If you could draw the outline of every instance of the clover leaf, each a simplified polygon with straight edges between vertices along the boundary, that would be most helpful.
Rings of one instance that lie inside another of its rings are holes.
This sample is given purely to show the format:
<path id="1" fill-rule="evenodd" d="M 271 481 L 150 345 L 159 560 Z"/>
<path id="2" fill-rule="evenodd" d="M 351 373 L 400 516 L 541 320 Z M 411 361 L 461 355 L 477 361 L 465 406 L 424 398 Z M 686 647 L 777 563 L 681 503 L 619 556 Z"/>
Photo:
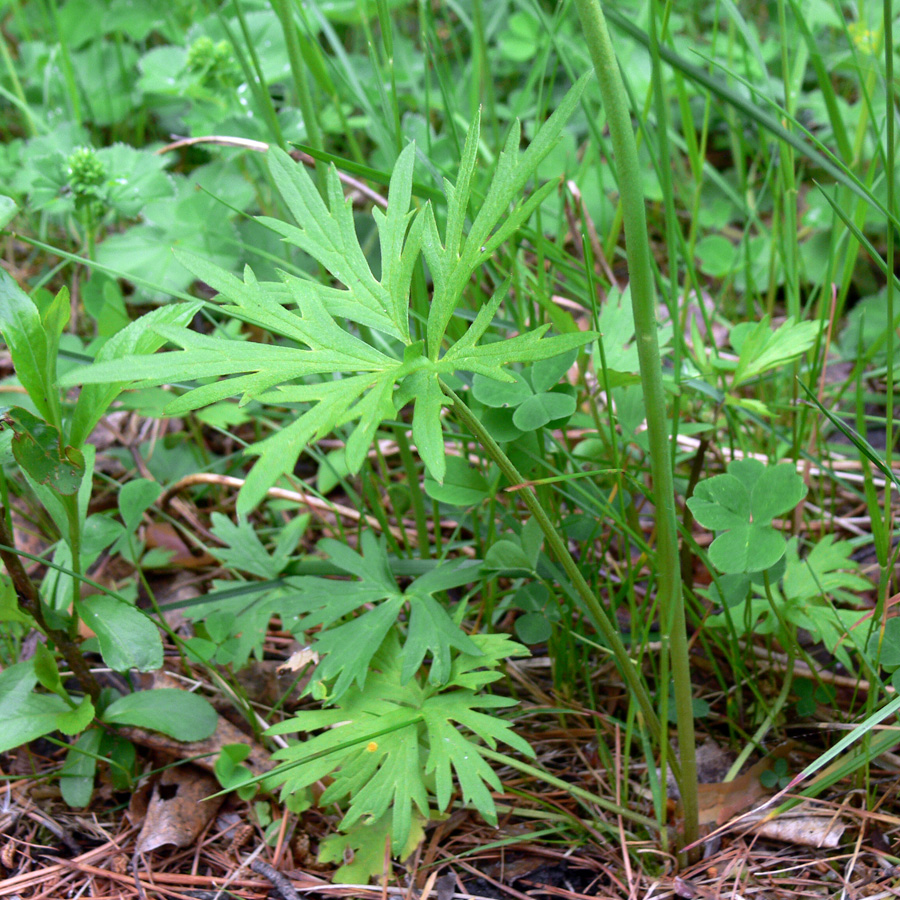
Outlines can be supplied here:
<path id="1" fill-rule="evenodd" d="M 786 546 L 785 538 L 771 525 L 774 518 L 791 510 L 806 494 L 807 488 L 793 466 L 786 464 L 767 466 L 754 458 L 730 462 L 726 473 L 701 482 L 687 503 L 697 522 L 708 529 L 720 532 L 709 548 L 709 560 L 724 574 L 738 574 L 762 571 L 772 566 L 783 557 Z"/>

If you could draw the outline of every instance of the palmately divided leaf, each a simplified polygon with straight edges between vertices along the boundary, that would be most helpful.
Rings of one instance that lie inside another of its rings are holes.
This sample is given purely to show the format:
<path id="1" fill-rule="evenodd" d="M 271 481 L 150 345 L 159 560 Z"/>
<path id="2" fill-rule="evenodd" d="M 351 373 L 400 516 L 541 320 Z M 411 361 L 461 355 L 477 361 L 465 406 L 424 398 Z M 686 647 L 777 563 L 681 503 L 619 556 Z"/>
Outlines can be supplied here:
<path id="1" fill-rule="evenodd" d="M 765 315 L 759 323 L 743 323 L 732 329 L 731 341 L 739 350 L 739 357 L 734 376 L 735 385 L 765 373 L 794 359 L 811 348 L 814 344 L 821 329 L 821 323 L 806 321 L 797 322 L 790 316 L 774 332 L 770 331 L 770 317 Z"/>
<path id="2" fill-rule="evenodd" d="M 357 238 L 350 201 L 345 199 L 334 167 L 330 167 L 327 178 L 328 207 L 304 168 L 275 147 L 268 152 L 270 170 L 277 185 L 300 228 L 294 227 L 273 219 L 260 217 L 260 221 L 306 252 L 328 269 L 331 274 L 348 288 L 356 313 L 352 318 L 361 322 L 365 313 L 373 316 L 372 325 L 401 340 L 408 342 L 408 312 L 404 287 L 396 277 L 407 226 L 415 148 L 410 143 L 399 156 L 393 172 L 387 216 L 376 217 L 383 252 L 387 251 L 387 265 L 383 262 L 383 279 L 380 283 L 373 275 Z M 400 296 L 392 296 L 391 288 L 402 290 Z"/>
<path id="3" fill-rule="evenodd" d="M 406 595 L 410 603 L 410 613 L 409 632 L 403 653 L 403 668 L 401 674 L 401 683 L 407 683 L 418 670 L 429 653 L 432 660 L 429 672 L 429 682 L 436 684 L 445 684 L 450 676 L 452 660 L 452 649 L 474 656 L 481 655 L 477 646 L 450 618 L 443 606 L 439 604 L 428 594 L 419 594 L 410 588 Z"/>
<path id="4" fill-rule="evenodd" d="M 299 456 L 315 435 L 325 433 L 333 426 L 335 416 L 341 414 L 355 398 L 344 396 L 337 408 L 333 405 L 320 402 L 310 410 L 260 444 L 251 446 L 247 452 L 259 456 L 239 493 L 236 510 L 239 515 L 248 515 L 262 500 L 268 491 L 282 475 L 293 470 Z"/>
<path id="5" fill-rule="evenodd" d="M 415 403 L 412 434 L 419 455 L 434 479 L 439 482 L 443 482 L 446 472 L 446 462 L 441 421 L 441 411 L 446 400 L 437 376 L 431 373 L 415 373 L 410 379 L 415 389 Z"/>
<path id="6" fill-rule="evenodd" d="M 314 649 L 323 659 L 315 671 L 316 681 L 325 682 L 338 677 L 330 694 L 334 697 L 339 697 L 355 683 L 361 688 L 365 686 L 371 659 L 375 650 L 380 647 L 390 629 L 394 626 L 403 603 L 403 597 L 383 598 L 378 605 L 338 626 L 328 629 L 315 641 Z"/>
<path id="7" fill-rule="evenodd" d="M 423 249 L 435 281 L 435 290 L 428 317 L 428 355 L 436 360 L 448 324 L 468 279 L 496 245 L 491 240 L 491 234 L 498 226 L 503 229 L 505 220 L 511 217 L 517 229 L 534 207 L 521 199 L 521 193 L 541 162 L 553 147 L 593 73 L 587 73 L 573 86 L 548 120 L 542 125 L 534 139 L 523 154 L 519 154 L 520 130 L 518 122 L 514 123 L 497 163 L 490 187 L 469 232 L 458 249 L 457 238 L 459 223 L 468 202 L 468 180 L 471 176 L 471 159 L 478 136 L 478 119 L 468 134 L 461 171 L 462 179 L 459 190 L 451 198 L 452 217 L 448 223 L 447 244 L 441 242 L 432 216 L 426 224 L 423 235 Z M 503 230 L 502 241 L 507 238 L 511 230 Z"/>
<path id="8" fill-rule="evenodd" d="M 284 779 L 283 795 L 297 791 L 329 775 L 333 781 L 319 800 L 323 804 L 341 801 L 350 804 L 340 828 L 349 828 L 353 823 L 392 810 L 392 846 L 395 852 L 406 843 L 414 806 L 423 816 L 428 814 L 428 794 L 425 778 L 434 773 L 437 807 L 446 810 L 457 782 L 466 802 L 471 802 L 489 822 L 496 823 L 496 809 L 489 789 L 501 790 L 500 781 L 480 752 L 479 738 L 493 748 L 501 741 L 532 757 L 530 746 L 512 730 L 506 721 L 490 713 L 516 704 L 511 698 L 478 695 L 469 690 L 428 691 L 415 679 L 404 684 L 398 663 L 399 640 L 394 630 L 372 660 L 373 671 L 364 691 L 354 687 L 341 698 L 337 709 L 326 712 L 300 712 L 294 719 L 270 729 L 270 733 L 284 734 L 293 731 L 319 731 L 315 736 L 276 752 L 274 758 L 285 763 L 272 774 Z M 484 665 L 510 639 L 500 636 L 501 640 L 485 642 L 492 654 L 478 657 Z"/>
<path id="9" fill-rule="evenodd" d="M 598 337 L 595 332 L 586 331 L 543 338 L 549 326 L 542 326 L 537 329 L 506 340 L 480 345 L 467 349 L 457 350 L 458 344 L 450 348 L 436 365 L 441 374 L 462 370 L 476 373 L 506 383 L 513 383 L 516 379 L 508 369 L 508 365 L 515 362 L 531 362 L 550 358 L 583 346 Z"/>
<path id="10" fill-rule="evenodd" d="M 319 549 L 326 553 L 335 564 L 348 574 L 354 575 L 370 585 L 379 585 L 380 589 L 389 592 L 397 588 L 384 548 L 372 531 L 365 531 L 361 539 L 361 554 L 341 542 L 327 538 L 319 543 Z"/>
<path id="11" fill-rule="evenodd" d="M 114 335 L 103 345 L 96 357 L 97 363 L 110 362 L 118 368 L 120 380 L 123 371 L 131 372 L 121 361 L 137 354 L 152 354 L 164 344 L 165 340 L 156 329 L 160 326 L 168 325 L 185 327 L 203 305 L 199 302 L 193 303 L 173 304 L 159 308 L 136 320 Z M 69 439 L 73 446 L 81 446 L 114 399 L 129 384 L 129 380 L 103 384 L 86 384 L 79 395 L 71 423 Z"/>
<path id="12" fill-rule="evenodd" d="M 359 470 L 380 425 L 413 401 L 412 434 L 430 478 L 441 484 L 446 472 L 441 411 L 448 404 L 439 377 L 463 371 L 510 382 L 509 364 L 547 359 L 591 341 L 591 332 L 544 338 L 547 326 L 493 343 L 480 344 L 509 289 L 504 284 L 484 306 L 462 339 L 439 358 L 444 332 L 470 281 L 471 274 L 501 242 L 518 229 L 553 184 L 542 186 L 525 199 L 519 196 L 554 143 L 586 84 L 586 75 L 572 89 L 526 150 L 520 153 L 518 125 L 511 130 L 486 197 L 468 234 L 464 234 L 477 156 L 479 126 L 477 118 L 469 130 L 456 186 L 446 185 L 449 204 L 445 244 L 441 239 L 432 209 L 411 210 L 415 147 L 411 144 L 400 153 L 392 173 L 386 211 L 373 211 L 381 252 L 380 281 L 374 275 L 356 234 L 353 211 L 333 167 L 327 174 L 325 200 L 303 167 L 276 147 L 267 153 L 271 174 L 297 224 L 262 217 L 258 220 L 313 257 L 340 285 L 323 284 L 281 272 L 282 284 L 260 282 L 248 266 L 241 278 L 190 253 L 177 252 L 178 260 L 216 291 L 220 311 L 271 333 L 280 343 L 260 343 L 197 333 L 185 327 L 187 308 L 170 320 L 162 310 L 133 324 L 145 338 L 67 376 L 63 386 L 83 384 L 106 404 L 127 384 L 145 386 L 214 379 L 175 398 L 166 413 L 180 415 L 232 397 L 276 404 L 309 403 L 294 420 L 246 452 L 259 457 L 240 492 L 237 512 L 247 514 L 294 464 L 309 443 L 349 424 L 345 457 L 351 474 Z M 435 284 L 424 342 L 410 337 L 410 280 L 424 253 Z M 385 336 L 375 347 L 356 328 L 363 325 Z M 184 349 L 153 355 L 164 339 Z M 85 413 L 79 434 L 91 423 Z"/>
<path id="13" fill-rule="evenodd" d="M 323 540 L 319 545 L 337 566 L 361 580 L 350 582 L 311 577 L 293 579 L 291 583 L 296 590 L 290 611 L 297 617 L 295 630 L 319 631 L 312 646 L 321 659 L 314 676 L 315 683 L 322 684 L 336 680 L 329 692 L 331 702 L 336 702 L 355 684 L 363 688 L 376 656 L 404 606 L 409 605 L 409 617 L 405 641 L 396 653 L 400 684 L 409 684 L 429 656 L 431 661 L 428 679 L 431 684 L 443 684 L 451 677 L 453 662 L 456 654 L 466 654 L 486 665 L 481 646 L 455 623 L 443 606 L 433 599 L 432 593 L 445 588 L 440 574 L 442 568 L 448 569 L 449 584 L 459 584 L 458 563 L 451 563 L 415 580 L 404 592 L 399 588 L 391 571 L 384 546 L 369 532 L 364 532 L 361 554 L 334 540 Z"/>

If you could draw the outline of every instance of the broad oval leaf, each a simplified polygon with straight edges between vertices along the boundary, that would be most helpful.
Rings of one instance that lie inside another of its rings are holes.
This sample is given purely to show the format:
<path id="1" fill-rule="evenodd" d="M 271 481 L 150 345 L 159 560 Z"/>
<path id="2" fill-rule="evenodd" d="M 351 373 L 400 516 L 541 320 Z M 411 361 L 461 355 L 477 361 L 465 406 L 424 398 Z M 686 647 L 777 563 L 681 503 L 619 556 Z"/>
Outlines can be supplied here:
<path id="1" fill-rule="evenodd" d="M 128 694 L 114 701 L 103 714 L 102 720 L 109 724 L 128 725 L 146 728 L 164 733 L 177 740 L 188 742 L 203 740 L 214 732 L 218 723 L 218 715 L 208 701 L 195 694 L 171 688 L 161 688 Z"/>
<path id="2" fill-rule="evenodd" d="M 133 668 L 146 672 L 161 668 L 163 661 L 163 649 L 157 626 L 143 613 L 126 603 L 107 595 L 100 595 L 77 602 L 77 610 L 82 619 L 97 635 L 104 662 L 115 671 L 126 671 Z"/>
<path id="3" fill-rule="evenodd" d="M 736 574 L 762 571 L 769 568 L 779 561 L 785 552 L 786 544 L 783 536 L 769 525 L 757 525 L 748 523 L 732 529 L 717 537 L 708 550 L 710 559 L 719 570 L 727 574 Z"/>
<path id="4" fill-rule="evenodd" d="M 34 669 L 34 660 L 13 664 L 0 673 L 0 721 L 4 722 L 0 734 L 0 754 L 57 730 L 57 715 L 69 711 L 69 707 L 59 696 L 32 693 L 37 680 Z"/>
<path id="5" fill-rule="evenodd" d="M 807 486 L 792 464 L 785 462 L 765 469 L 751 491 L 751 509 L 754 523 L 767 524 L 774 518 L 792 510 L 806 496 Z"/>
<path id="6" fill-rule="evenodd" d="M 526 645 L 533 645 L 542 643 L 548 640 L 552 634 L 552 626 L 546 615 L 541 612 L 530 612 L 516 618 L 515 627 L 516 636 Z"/>
<path id="7" fill-rule="evenodd" d="M 491 408 L 504 408 L 517 407 L 535 393 L 521 375 L 516 374 L 516 380 L 511 383 L 506 383 L 481 375 L 475 375 L 472 386 L 473 397 L 478 401 Z"/>
<path id="8" fill-rule="evenodd" d="M 87 806 L 92 794 L 97 763 L 103 731 L 97 727 L 82 734 L 67 752 L 66 759 L 60 772 L 60 790 L 67 805 L 73 808 L 81 808 Z"/>
<path id="9" fill-rule="evenodd" d="M 489 495 L 489 486 L 484 476 L 476 469 L 469 466 L 467 462 L 459 457 L 449 457 L 446 461 L 447 466 L 443 485 L 428 478 L 425 482 L 425 490 L 429 497 L 440 502 L 455 506 L 474 506 L 482 502 Z"/>

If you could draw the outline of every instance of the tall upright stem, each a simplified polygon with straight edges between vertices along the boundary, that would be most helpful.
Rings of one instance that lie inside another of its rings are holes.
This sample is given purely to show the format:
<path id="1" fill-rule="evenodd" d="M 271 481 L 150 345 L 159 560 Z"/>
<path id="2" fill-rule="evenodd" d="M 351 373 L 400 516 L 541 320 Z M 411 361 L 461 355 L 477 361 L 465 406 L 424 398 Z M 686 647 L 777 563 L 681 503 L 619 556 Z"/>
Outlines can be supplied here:
<path id="1" fill-rule="evenodd" d="M 658 549 L 658 594 L 664 635 L 668 632 L 674 681 L 681 777 L 679 782 L 685 819 L 683 836 L 686 844 L 692 844 L 698 835 L 697 780 L 690 669 L 678 548 L 673 475 L 657 334 L 656 299 L 646 222 L 642 184 L 634 133 L 625 89 L 599 0 L 574 0 L 597 76 L 613 148 L 623 213 L 630 287 L 648 431 L 653 495 L 657 519 Z"/>
<path id="2" fill-rule="evenodd" d="M 63 629 L 52 627 L 46 622 L 38 589 L 25 570 L 15 550 L 14 539 L 7 526 L 6 510 L 0 507 L 0 558 L 5 566 L 16 593 L 18 603 L 22 610 L 33 618 L 42 631 L 55 643 L 85 692 L 96 702 L 100 695 L 100 687 L 79 647 Z"/>
<path id="3" fill-rule="evenodd" d="M 526 507 L 540 527 L 552 555 L 560 564 L 608 645 L 619 667 L 631 695 L 637 702 L 654 740 L 659 743 L 666 739 L 646 687 L 642 682 L 636 667 L 620 637 L 618 629 L 597 599 L 531 486 L 526 486 L 519 493 Z M 497 464 L 504 476 L 514 485 L 523 485 L 525 480 L 503 450 L 459 396 L 443 384 L 443 391 L 453 400 L 453 412 L 480 444 L 490 459 Z M 681 774 L 677 759 L 673 758 L 670 766 L 680 784 Z"/>

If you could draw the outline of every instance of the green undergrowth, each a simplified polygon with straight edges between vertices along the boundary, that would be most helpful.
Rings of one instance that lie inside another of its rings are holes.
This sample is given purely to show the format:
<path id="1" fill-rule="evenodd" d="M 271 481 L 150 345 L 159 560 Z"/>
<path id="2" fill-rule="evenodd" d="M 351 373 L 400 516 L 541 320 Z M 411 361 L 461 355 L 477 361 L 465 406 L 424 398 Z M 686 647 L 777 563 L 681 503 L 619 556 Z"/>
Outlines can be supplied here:
<path id="1" fill-rule="evenodd" d="M 788 721 L 862 723 L 845 743 L 814 742 L 806 777 L 829 761 L 842 777 L 872 766 L 888 739 L 870 728 L 893 712 L 888 689 L 900 686 L 900 635 L 888 613 L 898 559 L 892 521 L 896 340 L 894 83 L 891 5 L 776 0 L 748 9 L 713 2 L 616 4 L 605 10 L 623 85 L 599 64 L 590 17 L 597 4 L 340 2 L 142 2 L 13 2 L 0 10 L 5 36 L 0 81 L 0 221 L 6 229 L 0 327 L 12 364 L 2 381 L 0 580 L 0 753 L 47 736 L 60 749 L 52 771 L 70 807 L 88 807 L 99 777 L 126 791 L 138 782 L 139 752 L 116 729 L 138 725 L 186 742 L 209 736 L 217 717 L 202 693 L 137 689 L 131 673 L 173 667 L 226 687 L 266 653 L 273 620 L 305 648 L 296 676 L 308 676 L 300 709 L 251 712 L 250 699 L 231 687 L 255 737 L 275 752 L 276 770 L 255 779 L 240 746 L 224 748 L 215 766 L 221 785 L 247 801 L 276 794 L 297 817 L 315 804 L 332 817 L 320 859 L 344 863 L 336 878 L 363 881 L 382 870 L 386 840 L 400 859 L 453 807 L 470 806 L 495 825 L 509 770 L 571 793 L 586 829 L 551 806 L 533 810 L 556 839 L 593 841 L 618 814 L 633 838 L 667 845 L 665 781 L 651 764 L 639 794 L 629 781 L 613 798 L 562 780 L 544 767 L 527 723 L 535 702 L 507 672 L 530 654 L 549 658 L 546 689 L 560 708 L 598 708 L 605 686 L 586 676 L 602 661 L 623 700 L 597 718 L 599 767 L 613 769 L 607 729 L 621 728 L 623 758 L 671 767 L 689 816 L 697 783 L 668 731 L 691 723 L 746 761 L 776 743 Z M 162 574 L 197 563 L 207 575 L 200 597 L 158 601 Z M 105 421 L 132 413 L 152 425 L 128 446 L 101 440 Z M 839 708 L 828 665 L 872 687 Z M 776 677 L 758 660 L 777 652 L 813 675 Z M 635 138 L 631 175 L 623 176 L 623 129 Z M 34 554 L 14 550 L 16 532 L 40 537 Z M 634 211 L 645 215 L 646 258 L 634 238 Z M 184 555 L 161 544 L 162 527 L 182 536 Z M 260 826 L 276 838 L 281 824 L 256 804 Z M 190 625 L 176 632 L 165 615 L 178 609 Z"/>

